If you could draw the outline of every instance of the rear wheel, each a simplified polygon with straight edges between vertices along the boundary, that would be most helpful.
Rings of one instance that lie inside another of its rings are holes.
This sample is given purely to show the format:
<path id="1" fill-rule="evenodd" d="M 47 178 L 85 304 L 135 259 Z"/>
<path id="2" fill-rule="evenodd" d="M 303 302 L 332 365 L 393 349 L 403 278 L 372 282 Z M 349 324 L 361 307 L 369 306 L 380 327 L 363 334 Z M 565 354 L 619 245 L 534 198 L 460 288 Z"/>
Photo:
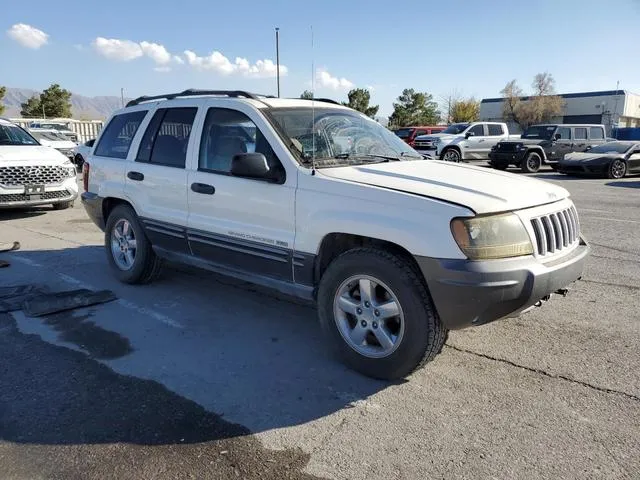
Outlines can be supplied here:
<path id="1" fill-rule="evenodd" d="M 538 172 L 542 164 L 542 158 L 538 153 L 534 152 L 530 152 L 523 161 L 521 165 L 522 171 L 526 173 L 534 173 Z"/>
<path id="2" fill-rule="evenodd" d="M 443 152 L 441 156 L 441 159 L 445 161 L 455 162 L 457 163 L 461 161 L 461 155 L 459 151 L 455 148 L 448 148 L 443 151 Z"/>
<path id="3" fill-rule="evenodd" d="M 338 354 L 349 367 L 365 375 L 376 378 L 390 380 L 404 377 L 434 358 L 440 351 L 446 339 L 447 330 L 442 325 L 433 306 L 426 288 L 414 268 L 403 258 L 382 250 L 367 248 L 359 248 L 344 253 L 330 264 L 321 280 L 318 293 L 318 306 L 320 321 L 327 338 Z"/>
<path id="4" fill-rule="evenodd" d="M 161 268 L 161 260 L 154 252 L 133 209 L 126 205 L 119 205 L 109 214 L 105 230 L 105 247 L 108 261 L 116 277 L 124 283 L 137 284 L 147 283 L 154 279 L 159 273 Z"/>
<path id="5" fill-rule="evenodd" d="M 611 162 L 607 174 L 608 178 L 613 179 L 619 179 L 623 178 L 626 174 L 627 169 L 626 164 L 622 159 L 616 159 Z"/>

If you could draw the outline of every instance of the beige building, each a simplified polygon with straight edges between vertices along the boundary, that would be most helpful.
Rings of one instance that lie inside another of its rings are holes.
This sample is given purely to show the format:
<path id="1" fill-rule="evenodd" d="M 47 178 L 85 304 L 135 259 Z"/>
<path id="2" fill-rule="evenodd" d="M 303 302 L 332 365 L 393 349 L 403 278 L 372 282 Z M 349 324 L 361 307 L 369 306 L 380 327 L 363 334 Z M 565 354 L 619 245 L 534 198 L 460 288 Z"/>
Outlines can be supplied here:
<path id="1" fill-rule="evenodd" d="M 564 123 L 575 123 L 604 124 L 609 134 L 613 127 L 640 127 L 640 95 L 623 90 L 603 91 L 560 94 L 565 103 L 563 116 L 556 118 L 553 122 Z M 484 121 L 502 121 L 503 115 L 503 98 L 488 98 L 481 101 L 480 110 L 480 119 Z M 515 132 L 519 131 L 517 125 L 509 125 L 510 129 Z M 528 97 L 522 97 L 525 102 Z"/>

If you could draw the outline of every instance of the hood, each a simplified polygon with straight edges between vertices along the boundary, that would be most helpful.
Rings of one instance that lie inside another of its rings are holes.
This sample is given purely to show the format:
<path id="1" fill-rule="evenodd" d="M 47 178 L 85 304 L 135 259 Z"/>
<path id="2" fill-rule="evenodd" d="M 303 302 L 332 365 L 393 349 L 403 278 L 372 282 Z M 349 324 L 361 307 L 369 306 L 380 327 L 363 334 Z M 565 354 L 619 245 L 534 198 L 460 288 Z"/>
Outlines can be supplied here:
<path id="1" fill-rule="evenodd" d="M 438 199 L 465 206 L 480 214 L 516 210 L 554 202 L 568 197 L 569 193 L 565 189 L 546 182 L 523 176 L 486 168 L 432 160 L 382 163 L 378 164 L 321 169 L 319 173 L 328 177 L 395 190 Z"/>
<path id="2" fill-rule="evenodd" d="M 446 139 L 451 139 L 457 137 L 461 137 L 462 135 L 445 134 L 441 133 L 437 133 L 435 134 L 431 134 L 418 136 L 417 135 L 416 140 L 420 139 L 421 140 L 433 140 L 437 138 Z"/>
<path id="3" fill-rule="evenodd" d="M 24 146 L 0 146 L 0 167 L 7 166 L 16 166 L 32 164 L 45 165 L 60 165 L 68 161 L 67 157 L 53 148 L 39 145 L 35 146 L 26 145 Z"/>
<path id="4" fill-rule="evenodd" d="M 573 161 L 587 161 L 599 159 L 606 159 L 623 158 L 625 154 L 615 153 L 600 153 L 578 152 L 574 152 L 566 155 L 563 159 Z"/>
<path id="5" fill-rule="evenodd" d="M 534 139 L 512 138 L 510 137 L 508 141 L 503 141 L 500 143 L 509 143 L 529 145 L 541 145 L 546 143 L 550 143 L 550 141 L 549 140 L 541 139 Z"/>

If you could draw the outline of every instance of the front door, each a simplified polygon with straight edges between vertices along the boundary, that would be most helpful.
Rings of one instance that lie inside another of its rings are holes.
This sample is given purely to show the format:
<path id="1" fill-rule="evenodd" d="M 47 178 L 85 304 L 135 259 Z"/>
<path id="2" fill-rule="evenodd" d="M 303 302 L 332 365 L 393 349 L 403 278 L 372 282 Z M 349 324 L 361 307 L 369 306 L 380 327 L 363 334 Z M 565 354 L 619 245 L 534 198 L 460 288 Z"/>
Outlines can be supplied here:
<path id="1" fill-rule="evenodd" d="M 573 146 L 572 131 L 570 127 L 558 127 L 553 135 L 553 144 L 547 156 L 548 160 L 554 161 L 558 161 L 563 158 L 567 154 L 573 152 Z"/>
<path id="2" fill-rule="evenodd" d="M 467 133 L 472 133 L 465 141 L 465 147 L 463 150 L 463 158 L 468 160 L 471 159 L 482 159 L 488 137 L 486 136 L 485 127 L 483 124 L 474 125 Z M 488 159 L 488 154 L 489 147 L 486 152 L 486 156 Z"/>
<path id="3" fill-rule="evenodd" d="M 274 131 L 263 119 L 248 108 L 244 112 L 236 109 L 211 107 L 207 112 L 199 142 L 197 164 L 189 173 L 187 194 L 189 203 L 188 234 L 189 243 L 194 255 L 213 264 L 252 274 L 284 281 L 293 281 L 292 259 L 295 231 L 294 204 L 297 177 L 293 175 L 286 176 L 284 169 L 271 146 L 276 138 Z M 278 173 L 279 183 L 235 177 L 230 174 L 233 155 L 252 152 L 264 154 L 272 171 Z"/>
<path id="4" fill-rule="evenodd" d="M 137 200 L 136 208 L 147 235 L 153 245 L 180 253 L 189 253 L 186 235 L 186 229 L 188 212 L 186 159 L 193 123 L 198 109 L 195 107 L 161 108 L 156 111 L 149 123 L 142 139 L 134 162 L 128 163 L 125 182 L 125 192 L 128 197 Z"/>

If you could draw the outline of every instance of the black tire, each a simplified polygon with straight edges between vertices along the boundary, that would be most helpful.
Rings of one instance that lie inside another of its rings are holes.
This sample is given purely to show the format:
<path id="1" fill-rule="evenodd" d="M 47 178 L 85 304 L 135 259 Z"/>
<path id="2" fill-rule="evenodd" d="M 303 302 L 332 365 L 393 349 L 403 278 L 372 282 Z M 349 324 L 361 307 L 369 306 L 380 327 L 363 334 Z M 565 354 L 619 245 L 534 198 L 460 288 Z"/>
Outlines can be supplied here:
<path id="1" fill-rule="evenodd" d="M 542 164 L 542 158 L 538 153 L 534 152 L 530 152 L 524 159 L 521 164 L 521 170 L 526 173 L 534 173 L 538 172 Z"/>
<path id="2" fill-rule="evenodd" d="M 607 173 L 607 177 L 610 179 L 623 179 L 627 172 L 627 166 L 623 159 L 614 159 L 609 166 Z"/>
<path id="3" fill-rule="evenodd" d="M 318 307 L 320 322 L 328 341 L 345 364 L 354 370 L 370 377 L 386 380 L 403 378 L 433 359 L 440 352 L 449 332 L 442 324 L 436 312 L 427 289 L 415 268 L 405 259 L 385 251 L 372 248 L 357 248 L 342 254 L 329 265 L 320 282 L 318 293 Z M 386 357 L 373 358 L 360 354 L 345 341 L 338 328 L 334 312 L 334 300 L 340 286 L 345 281 L 354 275 L 365 275 L 374 277 L 384 282 L 394 293 L 402 309 L 404 320 L 404 333 L 397 348 Z"/>
<path id="4" fill-rule="evenodd" d="M 64 210 L 69 208 L 72 206 L 74 202 L 73 201 L 69 201 L 67 202 L 63 202 L 52 204 L 54 210 Z"/>
<path id="5" fill-rule="evenodd" d="M 84 162 L 84 158 L 79 154 L 77 154 L 74 159 L 74 164 L 76 165 L 76 169 L 79 171 L 82 171 L 83 166 Z"/>
<path id="6" fill-rule="evenodd" d="M 462 160 L 461 153 L 457 148 L 449 147 L 450 148 L 445 148 L 441 154 L 440 159 L 444 161 L 447 154 L 452 157 L 455 157 L 455 159 L 448 159 L 445 161 L 450 161 L 456 163 L 460 163 Z"/>
<path id="7" fill-rule="evenodd" d="M 152 248 L 151 244 L 146 236 L 135 212 L 129 205 L 118 205 L 112 210 L 107 219 L 105 231 L 105 250 L 108 262 L 114 274 L 120 282 L 131 284 L 142 284 L 149 283 L 159 275 L 162 265 L 162 261 L 155 253 Z M 123 270 L 117 265 L 112 253 L 111 244 L 111 235 L 114 228 L 120 219 L 126 220 L 130 225 L 134 232 L 136 243 L 136 251 L 133 266 L 127 270 Z"/>

